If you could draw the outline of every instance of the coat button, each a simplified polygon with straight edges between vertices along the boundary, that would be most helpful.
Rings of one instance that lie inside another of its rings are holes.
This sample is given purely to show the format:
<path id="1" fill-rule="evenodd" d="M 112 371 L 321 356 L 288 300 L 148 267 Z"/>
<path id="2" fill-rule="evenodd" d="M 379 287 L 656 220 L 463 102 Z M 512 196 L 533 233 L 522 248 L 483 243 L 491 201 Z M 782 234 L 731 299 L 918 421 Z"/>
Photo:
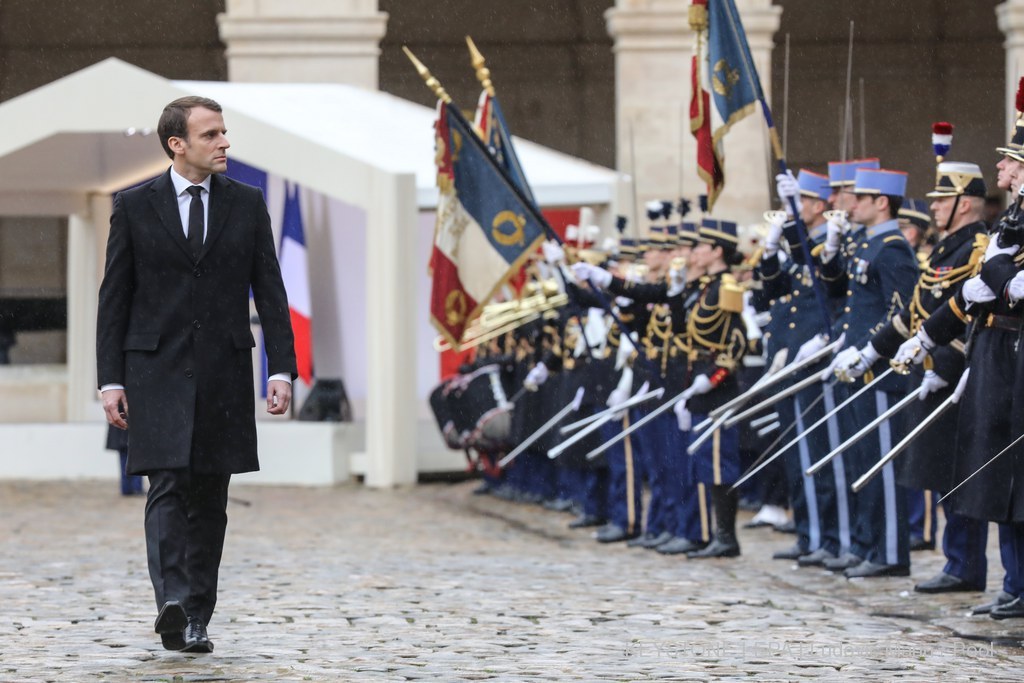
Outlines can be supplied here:
<path id="1" fill-rule="evenodd" d="M 201 326 L 200 321 L 198 320 L 194 320 L 192 324 L 195 329 L 199 329 Z"/>
<path id="2" fill-rule="evenodd" d="M 193 376 L 193 371 L 190 369 L 186 369 L 184 373 L 187 378 L 192 378 Z"/>
<path id="3" fill-rule="evenodd" d="M 791 323 L 793 322 L 789 323 L 789 329 L 794 329 L 795 327 L 795 323 Z"/>
<path id="4" fill-rule="evenodd" d="M 201 276 L 201 272 L 199 268 L 196 268 L 193 273 L 194 275 L 194 277 L 198 278 Z"/>
<path id="5" fill-rule="evenodd" d="M 844 312 L 849 313 L 851 312 L 851 307 L 848 306 L 844 308 Z"/>

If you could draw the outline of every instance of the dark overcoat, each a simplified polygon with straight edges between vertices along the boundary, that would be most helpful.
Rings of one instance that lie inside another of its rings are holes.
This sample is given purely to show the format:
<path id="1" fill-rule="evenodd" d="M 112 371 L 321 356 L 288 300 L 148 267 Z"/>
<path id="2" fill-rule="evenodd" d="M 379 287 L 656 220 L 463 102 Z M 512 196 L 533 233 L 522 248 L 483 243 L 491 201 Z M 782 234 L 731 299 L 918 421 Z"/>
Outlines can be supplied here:
<path id="1" fill-rule="evenodd" d="M 129 408 L 130 440 L 128 473 L 139 474 L 156 469 L 192 467 L 195 472 L 226 474 L 258 470 L 255 422 L 252 350 L 256 343 L 250 329 L 249 298 L 251 288 L 264 334 L 269 374 L 290 373 L 294 379 L 296 367 L 289 311 L 266 206 L 259 189 L 218 175 L 212 176 L 209 197 L 207 236 L 198 259 L 194 259 L 187 244 L 169 171 L 152 181 L 118 194 L 114 201 L 103 281 L 100 288 L 97 327 L 98 384 L 124 384 Z"/>

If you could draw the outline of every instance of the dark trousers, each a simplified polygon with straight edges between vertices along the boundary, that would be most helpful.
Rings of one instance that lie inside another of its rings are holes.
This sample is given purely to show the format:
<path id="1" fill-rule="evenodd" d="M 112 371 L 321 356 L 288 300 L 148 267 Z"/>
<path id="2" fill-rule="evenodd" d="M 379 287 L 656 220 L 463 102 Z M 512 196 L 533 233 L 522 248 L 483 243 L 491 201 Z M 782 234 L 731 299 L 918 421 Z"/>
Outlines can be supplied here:
<path id="1" fill-rule="evenodd" d="M 640 532 L 642 517 L 642 492 L 641 479 L 633 448 L 633 436 L 629 435 L 606 451 L 609 475 L 608 494 L 608 520 L 623 529 L 630 535 Z M 622 421 L 612 421 L 602 426 L 600 431 L 603 439 L 607 441 L 631 424 L 629 417 L 624 417 Z"/>
<path id="2" fill-rule="evenodd" d="M 150 485 L 145 512 L 145 529 L 149 570 L 158 609 L 169 600 L 179 600 L 189 616 L 197 617 L 209 624 L 216 604 L 218 575 L 227 520 L 226 509 L 230 475 L 200 475 L 184 469 L 150 471 Z"/>
<path id="3" fill-rule="evenodd" d="M 947 561 L 943 571 L 967 582 L 984 586 L 987 573 L 986 547 L 988 536 L 988 522 L 971 519 L 951 512 L 944 506 L 946 521 L 942 541 L 942 548 Z"/>

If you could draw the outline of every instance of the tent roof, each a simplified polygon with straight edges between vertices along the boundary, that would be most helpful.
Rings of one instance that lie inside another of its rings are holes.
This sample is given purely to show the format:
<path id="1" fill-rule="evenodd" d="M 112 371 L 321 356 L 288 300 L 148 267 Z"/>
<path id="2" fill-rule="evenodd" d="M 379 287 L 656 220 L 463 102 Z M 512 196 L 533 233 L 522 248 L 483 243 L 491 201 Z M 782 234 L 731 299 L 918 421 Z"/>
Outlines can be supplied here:
<path id="1" fill-rule="evenodd" d="M 5 200 L 5 214 L 18 213 L 17 207 L 41 201 L 52 207 L 73 195 L 116 189 L 166 168 L 168 161 L 152 131 L 160 110 L 168 102 L 187 93 L 211 97 L 222 104 L 233 148 L 229 156 L 274 172 L 320 192 L 354 203 L 371 191 L 375 172 L 415 175 L 418 206 L 428 209 L 436 204 L 433 132 L 434 110 L 391 95 L 338 84 L 280 84 L 172 81 L 112 58 L 0 104 L 0 128 L 19 133 L 0 140 L 0 199 Z M 613 201 L 617 174 L 613 171 L 517 138 L 516 147 L 539 204 L 549 206 L 606 205 Z"/>

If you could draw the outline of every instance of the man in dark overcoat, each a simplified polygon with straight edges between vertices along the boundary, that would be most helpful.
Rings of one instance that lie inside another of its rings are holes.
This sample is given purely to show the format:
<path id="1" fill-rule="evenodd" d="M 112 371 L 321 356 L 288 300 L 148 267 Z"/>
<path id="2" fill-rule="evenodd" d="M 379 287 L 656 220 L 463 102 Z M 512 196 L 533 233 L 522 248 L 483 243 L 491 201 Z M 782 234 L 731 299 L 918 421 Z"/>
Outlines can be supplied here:
<path id="1" fill-rule="evenodd" d="M 216 603 L 218 571 L 223 548 L 229 475 L 258 469 L 256 441 L 249 298 L 252 293 L 265 336 L 268 363 L 267 412 L 282 415 L 288 410 L 296 367 L 288 307 L 266 206 L 259 189 L 225 178 L 229 145 L 220 105 L 206 98 L 188 97 L 173 101 L 163 110 L 158 127 L 161 144 L 173 163 L 168 171 L 157 178 L 115 196 L 98 309 L 97 334 L 98 382 L 108 423 L 123 429 L 131 424 L 128 472 L 149 475 L 150 485 L 145 514 L 147 554 L 158 611 L 155 627 L 167 649 L 209 653 L 213 648 L 206 631 Z"/>

